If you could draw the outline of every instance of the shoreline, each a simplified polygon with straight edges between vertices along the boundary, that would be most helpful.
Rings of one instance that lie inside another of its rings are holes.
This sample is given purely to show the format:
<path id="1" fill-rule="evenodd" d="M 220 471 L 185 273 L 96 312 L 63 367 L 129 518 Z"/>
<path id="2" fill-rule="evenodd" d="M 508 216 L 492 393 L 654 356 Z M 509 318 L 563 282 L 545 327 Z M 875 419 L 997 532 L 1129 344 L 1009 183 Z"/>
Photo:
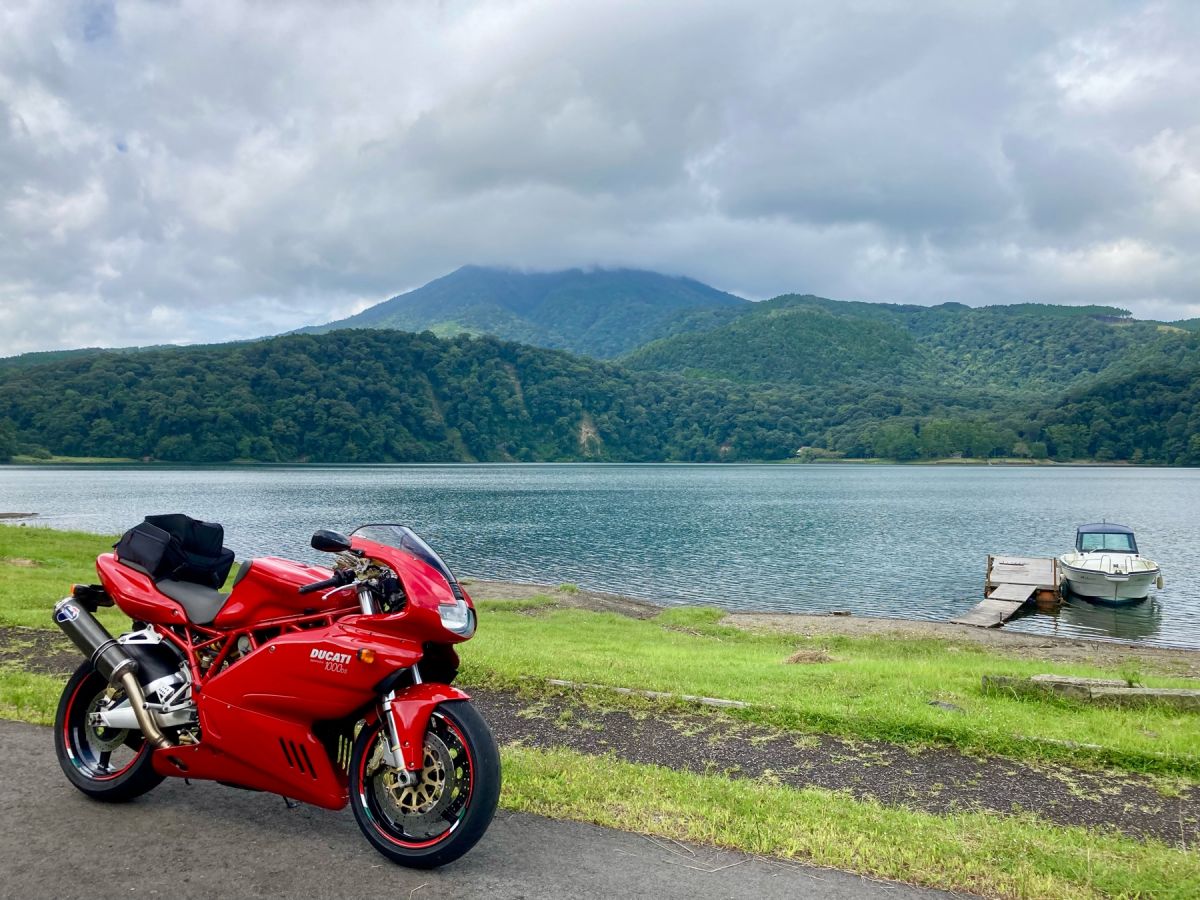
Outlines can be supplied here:
<path id="1" fill-rule="evenodd" d="M 826 637 L 877 637 L 905 639 L 937 639 L 976 644 L 988 650 L 1024 658 L 1058 662 L 1082 662 L 1114 667 L 1129 661 L 1144 663 L 1165 674 L 1200 678 L 1200 649 L 1148 646 L 1125 641 L 1041 635 L 926 620 L 827 614 L 759 612 L 721 608 L 725 615 L 721 623 L 748 630 L 794 635 L 799 638 Z M 632 597 L 575 587 L 564 590 L 561 586 L 492 580 L 467 576 L 459 579 L 474 601 L 514 602 L 535 597 L 548 597 L 559 607 L 609 613 L 646 620 L 671 607 Z"/>
<path id="2" fill-rule="evenodd" d="M 981 646 L 998 653 L 1057 662 L 1086 662 L 1110 666 L 1129 661 L 1144 662 L 1164 674 L 1182 674 L 1186 677 L 1200 677 L 1200 648 L 1160 646 L 1117 639 L 1040 634 L 955 624 L 948 621 L 858 615 L 847 613 L 812 613 L 750 610 L 715 606 L 700 601 L 668 605 L 620 594 L 582 588 L 571 584 L 556 585 L 489 579 L 465 574 L 460 580 L 474 599 L 482 601 L 516 601 L 539 597 L 552 601 L 554 606 L 604 612 L 646 620 L 666 610 L 689 607 L 720 609 L 724 623 L 749 631 L 794 635 L 798 638 L 843 637 L 889 637 L 901 640 L 937 639 Z M 27 524 L 44 525 L 38 513 L 0 513 L 0 530 L 27 531 Z M 75 533 L 46 527 L 47 531 L 68 534 Z"/>
<path id="3" fill-rule="evenodd" d="M 1094 468 L 1149 469 L 1189 469 L 1198 467 L 1160 463 L 1137 463 L 1127 460 L 1058 460 L 1003 457 L 989 458 L 954 458 L 903 460 L 880 458 L 848 458 L 729 460 L 694 461 L 674 460 L 573 460 L 509 461 L 453 460 L 437 462 L 347 462 L 300 460 L 287 462 L 240 459 L 209 463 L 152 459 L 56 456 L 41 458 L 18 454 L 0 466 L 31 468 L 52 468 L 68 466 L 105 466 L 161 468 L 274 468 L 343 466 L 347 467 L 402 466 L 479 466 L 595 465 L 727 466 L 750 465 L 773 466 L 827 466 L 831 465 L 927 467 L 932 466 L 965 467 Z"/>

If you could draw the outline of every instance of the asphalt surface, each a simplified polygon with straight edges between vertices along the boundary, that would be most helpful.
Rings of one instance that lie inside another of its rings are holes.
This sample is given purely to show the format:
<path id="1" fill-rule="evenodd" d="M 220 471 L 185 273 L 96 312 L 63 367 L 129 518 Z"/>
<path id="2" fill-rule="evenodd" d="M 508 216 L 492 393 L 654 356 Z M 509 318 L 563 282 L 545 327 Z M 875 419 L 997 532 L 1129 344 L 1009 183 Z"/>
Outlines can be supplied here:
<path id="1" fill-rule="evenodd" d="M 305 806 L 289 810 L 279 797 L 171 779 L 131 805 L 108 805 L 91 801 L 71 787 L 57 766 L 50 729 L 0 720 L 0 898 L 138 898 L 288 897 L 317 898 L 379 896 L 398 900 L 442 897 L 540 900 L 601 897 L 710 898 L 831 898 L 835 900 L 932 898 L 946 895 L 831 871 L 748 857 L 741 854 L 640 836 L 589 825 L 501 811 L 482 841 L 460 861 L 436 871 L 408 870 L 391 864 L 367 845 L 348 810 L 336 813 Z"/>

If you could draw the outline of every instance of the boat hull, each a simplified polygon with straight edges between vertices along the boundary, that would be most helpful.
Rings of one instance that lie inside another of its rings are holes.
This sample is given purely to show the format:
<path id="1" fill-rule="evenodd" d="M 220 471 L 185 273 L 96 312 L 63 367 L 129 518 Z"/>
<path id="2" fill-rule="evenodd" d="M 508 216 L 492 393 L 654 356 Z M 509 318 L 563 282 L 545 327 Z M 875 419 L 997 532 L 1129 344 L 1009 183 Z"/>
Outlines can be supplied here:
<path id="1" fill-rule="evenodd" d="M 1158 569 L 1136 572 L 1128 574 L 1113 574 L 1071 566 L 1060 559 L 1060 569 L 1067 586 L 1072 593 L 1083 598 L 1109 603 L 1131 603 L 1146 599 L 1161 573 Z"/>

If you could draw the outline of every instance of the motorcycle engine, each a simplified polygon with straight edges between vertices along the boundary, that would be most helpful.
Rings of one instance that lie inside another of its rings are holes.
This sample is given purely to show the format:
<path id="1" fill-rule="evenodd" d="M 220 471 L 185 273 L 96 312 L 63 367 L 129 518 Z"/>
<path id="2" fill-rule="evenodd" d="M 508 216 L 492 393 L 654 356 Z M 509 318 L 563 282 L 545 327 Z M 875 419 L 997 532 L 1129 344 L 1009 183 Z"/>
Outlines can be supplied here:
<path id="1" fill-rule="evenodd" d="M 147 704 L 162 728 L 181 728 L 181 739 L 189 729 L 195 729 L 198 719 L 196 707 L 191 695 L 191 677 L 189 669 L 179 652 L 168 644 L 150 627 L 121 635 L 119 640 L 124 650 L 138 662 L 138 676 Z M 114 703 L 110 701 L 89 715 L 89 724 L 118 729 L 139 729 L 128 699 L 122 698 Z"/>

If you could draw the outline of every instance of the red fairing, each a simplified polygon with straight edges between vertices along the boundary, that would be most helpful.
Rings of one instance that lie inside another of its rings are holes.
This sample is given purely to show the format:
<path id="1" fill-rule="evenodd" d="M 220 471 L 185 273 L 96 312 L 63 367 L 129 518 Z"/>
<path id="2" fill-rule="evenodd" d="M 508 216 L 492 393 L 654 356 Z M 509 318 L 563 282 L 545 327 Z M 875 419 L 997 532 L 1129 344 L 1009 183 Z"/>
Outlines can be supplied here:
<path id="1" fill-rule="evenodd" d="M 342 592 L 326 599 L 321 592 L 305 595 L 298 594 L 298 589 L 304 585 L 323 580 L 331 576 L 331 570 L 321 567 L 304 565 L 276 557 L 265 557 L 252 560 L 248 572 L 237 583 L 212 625 L 219 628 L 234 628 L 243 627 L 253 622 L 337 608 L 355 603 L 353 591 Z"/>
<path id="2" fill-rule="evenodd" d="M 119 562 L 114 553 L 106 553 L 97 558 L 96 567 L 102 584 L 117 606 L 133 620 L 152 624 L 181 625 L 187 622 L 185 613 L 179 604 L 157 591 L 151 578 Z"/>
<path id="3" fill-rule="evenodd" d="M 423 605 L 453 604 L 455 600 L 453 592 L 440 573 L 424 561 L 397 549 L 354 536 L 352 546 L 371 558 L 384 561 L 402 578 L 411 600 Z"/>
<path id="4" fill-rule="evenodd" d="M 350 629 L 341 621 L 325 628 L 300 630 L 279 636 L 210 679 L 205 688 L 205 698 L 252 711 L 309 722 L 341 718 L 357 711 L 374 698 L 374 686 L 393 671 L 418 663 L 424 654 L 420 641 L 377 634 L 367 636 L 359 629 Z M 359 659 L 358 652 L 369 646 L 375 659 L 369 664 Z"/>
<path id="5" fill-rule="evenodd" d="M 215 780 L 279 794 L 329 809 L 339 809 L 345 806 L 347 798 L 347 781 L 345 773 L 333 763 L 323 745 L 307 725 L 279 718 L 245 714 L 236 708 L 215 704 L 201 705 L 201 724 L 206 736 L 201 743 L 154 750 L 153 768 L 162 775 Z"/>
<path id="6" fill-rule="evenodd" d="M 370 630 L 419 636 L 421 640 L 443 643 L 457 643 L 470 638 L 449 632 L 442 624 L 438 609 L 439 605 L 454 605 L 456 597 L 440 573 L 423 561 L 394 548 L 355 537 L 351 545 L 371 558 L 383 561 L 396 572 L 404 584 L 408 600 L 403 612 L 390 615 L 372 617 L 362 625 Z M 474 608 L 469 595 L 460 587 L 465 601 L 469 607 Z"/>
<path id="7" fill-rule="evenodd" d="M 155 751 L 155 769 L 166 774 L 231 781 L 245 786 L 283 794 L 331 809 L 346 805 L 346 773 L 331 764 L 327 752 L 313 732 L 314 723 L 365 712 L 376 698 L 374 686 L 388 674 L 419 662 L 423 651 L 419 643 L 376 636 L 368 645 L 376 656 L 370 665 L 358 659 L 365 642 L 338 623 L 323 628 L 301 630 L 279 636 L 209 680 L 197 701 L 204 741 L 198 746 Z M 173 756 L 188 768 L 182 771 L 172 760 Z M 220 751 L 215 757 L 206 751 L 213 746 Z"/>

